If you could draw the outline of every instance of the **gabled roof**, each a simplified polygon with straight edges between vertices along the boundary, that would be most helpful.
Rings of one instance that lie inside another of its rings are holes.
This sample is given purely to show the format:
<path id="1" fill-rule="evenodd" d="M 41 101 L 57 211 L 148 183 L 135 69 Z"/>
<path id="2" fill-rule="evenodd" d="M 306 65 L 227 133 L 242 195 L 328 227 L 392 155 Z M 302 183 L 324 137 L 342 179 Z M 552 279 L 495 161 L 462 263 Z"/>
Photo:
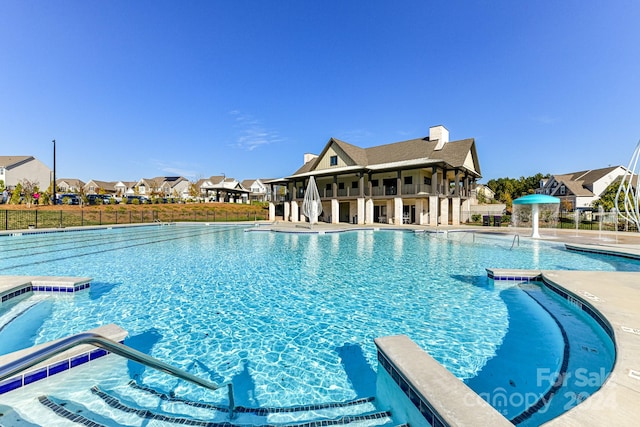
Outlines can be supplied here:
<path id="1" fill-rule="evenodd" d="M 63 182 L 69 184 L 70 186 L 77 187 L 82 187 L 86 184 L 82 180 L 75 178 L 60 178 L 56 179 L 56 185 L 58 185 Z"/>
<path id="2" fill-rule="evenodd" d="M 613 167 L 600 168 L 602 169 L 588 170 L 580 171 L 566 174 L 558 175 L 553 176 L 563 177 L 564 180 L 576 181 L 580 181 L 586 186 L 590 186 L 597 181 L 601 179 L 621 166 L 611 166 Z"/>
<path id="3" fill-rule="evenodd" d="M 11 169 L 36 159 L 32 156 L 0 156 L 0 167 L 4 167 L 6 169 Z"/>
<path id="4" fill-rule="evenodd" d="M 582 180 L 578 181 L 572 180 L 570 175 L 562 175 L 558 176 L 554 176 L 555 181 L 559 184 L 552 193 L 554 195 L 558 193 L 561 185 L 564 185 L 566 190 L 573 195 L 578 196 L 582 196 L 589 197 L 594 196 L 594 193 L 584 186 L 584 182 Z"/>
<path id="5" fill-rule="evenodd" d="M 445 163 L 451 167 L 468 169 L 465 164 L 470 154 L 476 170 L 471 171 L 480 175 L 479 166 L 474 138 L 448 142 L 439 150 L 436 150 L 437 141 L 430 141 L 428 137 L 365 148 L 361 148 L 335 138 L 331 138 L 320 155 L 305 164 L 291 176 L 307 175 L 316 170 L 328 150 L 334 145 L 338 146 L 341 150 L 355 165 L 347 167 L 361 169 L 374 168 L 372 169 L 394 168 L 411 165 Z M 339 171 L 335 168 L 326 171 Z"/>
<path id="6" fill-rule="evenodd" d="M 593 193 L 594 183 L 600 180 L 620 167 L 621 166 L 612 166 L 593 170 L 586 170 L 564 174 L 552 175 L 551 179 L 545 183 L 545 187 L 552 187 L 553 191 L 552 194 L 557 194 L 559 191 L 560 185 L 564 185 L 569 194 L 585 197 L 593 197 L 598 195 Z M 554 182 L 558 184 L 557 186 L 553 186 Z"/>
<path id="7" fill-rule="evenodd" d="M 115 191 L 115 188 L 116 182 L 111 182 L 95 180 L 91 180 L 85 185 L 90 185 L 88 184 L 93 183 L 98 187 L 104 190 Z"/>

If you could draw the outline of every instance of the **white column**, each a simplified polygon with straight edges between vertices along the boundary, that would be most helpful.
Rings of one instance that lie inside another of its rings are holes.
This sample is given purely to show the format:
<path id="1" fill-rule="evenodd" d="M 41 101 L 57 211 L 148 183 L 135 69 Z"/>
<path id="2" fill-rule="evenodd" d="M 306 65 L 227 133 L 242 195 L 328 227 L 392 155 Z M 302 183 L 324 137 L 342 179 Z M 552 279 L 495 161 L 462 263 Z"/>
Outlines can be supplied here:
<path id="1" fill-rule="evenodd" d="M 426 224 L 426 218 L 425 199 L 417 199 L 416 202 L 415 206 L 416 212 L 416 217 L 417 215 L 416 221 L 418 225 L 422 225 Z"/>
<path id="2" fill-rule="evenodd" d="M 449 217 L 449 199 L 445 197 L 445 198 L 440 199 L 440 225 L 448 225 L 449 223 L 448 219 Z"/>
<path id="3" fill-rule="evenodd" d="M 452 200 L 452 225 L 460 225 L 460 198 L 458 197 L 453 197 Z"/>
<path id="4" fill-rule="evenodd" d="M 400 225 L 404 222 L 402 221 L 403 215 L 403 207 L 402 198 L 397 197 L 393 199 L 394 213 L 394 224 L 396 225 Z"/>
<path id="5" fill-rule="evenodd" d="M 291 202 L 286 202 L 284 203 L 283 216 L 283 220 L 286 221 L 290 221 L 290 208 Z"/>
<path id="6" fill-rule="evenodd" d="M 365 222 L 365 199 L 363 198 L 358 198 L 357 201 L 357 224 L 361 225 L 366 223 Z"/>
<path id="7" fill-rule="evenodd" d="M 374 204 L 373 199 L 367 199 L 365 203 L 365 211 L 366 209 L 365 218 L 365 224 L 373 224 L 374 222 Z"/>
<path id="8" fill-rule="evenodd" d="M 538 226 L 539 224 L 539 208 L 537 204 L 533 204 L 532 207 L 532 233 L 531 237 L 534 238 L 540 238 Z"/>
<path id="9" fill-rule="evenodd" d="M 299 209 L 298 202 L 296 201 L 292 201 L 291 204 L 291 222 L 299 222 Z"/>
<path id="10" fill-rule="evenodd" d="M 438 222 L 438 196 L 429 196 L 429 225 L 432 226 L 437 226 Z"/>
<path id="11" fill-rule="evenodd" d="M 272 222 L 275 221 L 275 205 L 273 202 L 269 202 L 268 207 L 268 220 Z"/>
<path id="12" fill-rule="evenodd" d="M 339 203 L 337 199 L 333 198 L 332 200 L 331 198 L 331 223 L 334 224 L 338 224 L 339 222 Z"/>

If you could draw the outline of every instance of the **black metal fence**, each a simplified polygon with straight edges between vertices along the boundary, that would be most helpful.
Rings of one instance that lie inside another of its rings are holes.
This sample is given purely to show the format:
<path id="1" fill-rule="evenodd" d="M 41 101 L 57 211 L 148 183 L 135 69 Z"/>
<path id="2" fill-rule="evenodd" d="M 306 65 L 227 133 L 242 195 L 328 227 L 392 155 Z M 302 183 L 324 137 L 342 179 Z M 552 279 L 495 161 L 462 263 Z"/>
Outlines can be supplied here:
<path id="1" fill-rule="evenodd" d="M 574 212 L 560 212 L 557 216 L 549 217 L 541 216 L 539 220 L 539 228 L 546 228 L 571 229 L 584 230 L 607 231 L 620 231 L 639 232 L 636 224 L 627 220 L 621 216 L 611 213 L 605 213 L 600 218 L 599 214 L 586 212 L 577 214 Z M 516 222 L 511 215 L 490 215 L 474 214 L 470 216 L 470 224 L 489 226 L 506 226 L 531 227 L 530 218 L 519 218 Z"/>
<path id="2" fill-rule="evenodd" d="M 144 223 L 165 222 L 232 222 L 266 220 L 268 215 L 265 209 L 248 212 L 234 212 L 210 210 L 177 211 L 147 210 L 115 210 L 111 211 L 99 210 L 80 210 L 76 211 L 60 210 L 0 210 L 0 230 L 14 230 L 44 228 L 58 228 L 84 226 Z"/>

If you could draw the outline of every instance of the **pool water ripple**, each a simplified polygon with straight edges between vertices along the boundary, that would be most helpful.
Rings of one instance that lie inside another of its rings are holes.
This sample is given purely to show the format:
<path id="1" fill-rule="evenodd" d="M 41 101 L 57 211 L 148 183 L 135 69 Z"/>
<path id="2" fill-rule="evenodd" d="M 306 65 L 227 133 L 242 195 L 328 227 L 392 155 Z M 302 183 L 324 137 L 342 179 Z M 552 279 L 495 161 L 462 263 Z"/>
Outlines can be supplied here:
<path id="1" fill-rule="evenodd" d="M 407 334 L 461 379 L 474 377 L 495 354 L 509 328 L 508 308 L 486 276 L 484 268 L 554 268 L 560 261 L 574 268 L 612 270 L 610 262 L 563 251 L 560 246 L 535 243 L 510 250 L 511 240 L 490 238 L 480 242 L 445 240 L 410 233 L 365 231 L 323 235 L 300 235 L 276 233 L 245 233 L 242 228 L 184 227 L 179 226 L 94 232 L 101 238 L 111 234 L 114 244 L 98 241 L 93 255 L 72 259 L 68 250 L 58 261 L 52 254 L 46 263 L 13 268 L 10 274 L 91 276 L 95 280 L 89 293 L 54 298 L 52 314 L 45 319 L 34 342 L 39 343 L 109 323 L 118 323 L 133 336 L 143 336 L 151 330 L 158 334 L 149 354 L 217 382 L 233 381 L 246 403 L 268 406 L 287 406 L 320 402 L 349 400 L 358 397 L 339 351 L 347 344 L 362 348 L 362 364 L 376 369 L 375 337 L 394 334 Z M 177 389 L 197 399 L 203 392 L 155 371 L 143 370 L 144 383 L 166 390 Z M 39 237 L 49 245 L 61 236 L 48 235 Z M 21 263 L 29 263 L 29 249 L 22 253 Z M 13 265 L 12 260 L 0 260 L 0 267 Z M 131 239 L 146 245 L 122 245 Z M 0 248 L 10 240 L 0 238 Z M 79 248 L 78 256 L 88 249 Z"/>

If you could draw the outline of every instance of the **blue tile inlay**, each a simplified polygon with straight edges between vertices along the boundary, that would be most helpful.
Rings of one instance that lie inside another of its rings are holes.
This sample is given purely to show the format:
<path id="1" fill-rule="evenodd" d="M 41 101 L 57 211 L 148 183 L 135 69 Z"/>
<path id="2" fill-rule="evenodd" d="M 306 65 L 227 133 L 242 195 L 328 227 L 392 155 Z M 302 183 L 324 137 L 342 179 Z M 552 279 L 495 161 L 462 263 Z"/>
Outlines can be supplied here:
<path id="1" fill-rule="evenodd" d="M 35 371 L 34 371 L 24 375 L 24 384 L 25 386 L 36 381 L 43 379 L 47 377 L 47 368 L 45 367 Z"/>
<path id="2" fill-rule="evenodd" d="M 65 360 L 58 362 L 54 364 L 49 367 L 49 376 L 65 371 L 69 369 L 69 361 L 70 360 L 66 359 Z"/>
<path id="3" fill-rule="evenodd" d="M 101 357 L 102 357 L 109 353 L 106 350 L 102 349 L 98 349 L 91 351 L 89 355 L 90 360 L 94 360 Z"/>
<path id="4" fill-rule="evenodd" d="M 66 293 L 71 293 L 90 288 L 90 282 L 81 284 L 67 287 L 58 285 L 57 286 L 49 285 L 35 285 L 29 284 L 25 286 L 3 295 L 0 300 L 3 303 L 11 299 L 29 292 L 43 292 Z"/>
<path id="5" fill-rule="evenodd" d="M 90 359 L 88 354 L 84 353 L 84 354 L 77 356 L 71 358 L 70 363 L 71 368 L 78 366 L 85 363 L 89 362 Z"/>
<path id="6" fill-rule="evenodd" d="M 106 350 L 101 349 L 97 349 L 92 351 L 73 356 L 71 358 L 60 361 L 48 366 L 0 382 L 0 395 L 22 387 L 34 382 L 47 378 L 51 376 L 68 370 L 109 354 Z M 124 342 L 120 340 L 120 345 Z"/>
<path id="7" fill-rule="evenodd" d="M 19 388 L 22 387 L 22 377 L 18 378 L 15 378 L 6 380 L 2 382 L 0 382 L 0 394 L 3 394 L 8 392 Z"/>
<path id="8" fill-rule="evenodd" d="M 421 396 L 393 365 L 379 349 L 378 352 L 378 360 L 381 366 L 388 372 L 391 377 L 410 400 L 431 426 L 436 426 L 443 427 L 447 425 L 440 417 L 427 401 Z"/>

